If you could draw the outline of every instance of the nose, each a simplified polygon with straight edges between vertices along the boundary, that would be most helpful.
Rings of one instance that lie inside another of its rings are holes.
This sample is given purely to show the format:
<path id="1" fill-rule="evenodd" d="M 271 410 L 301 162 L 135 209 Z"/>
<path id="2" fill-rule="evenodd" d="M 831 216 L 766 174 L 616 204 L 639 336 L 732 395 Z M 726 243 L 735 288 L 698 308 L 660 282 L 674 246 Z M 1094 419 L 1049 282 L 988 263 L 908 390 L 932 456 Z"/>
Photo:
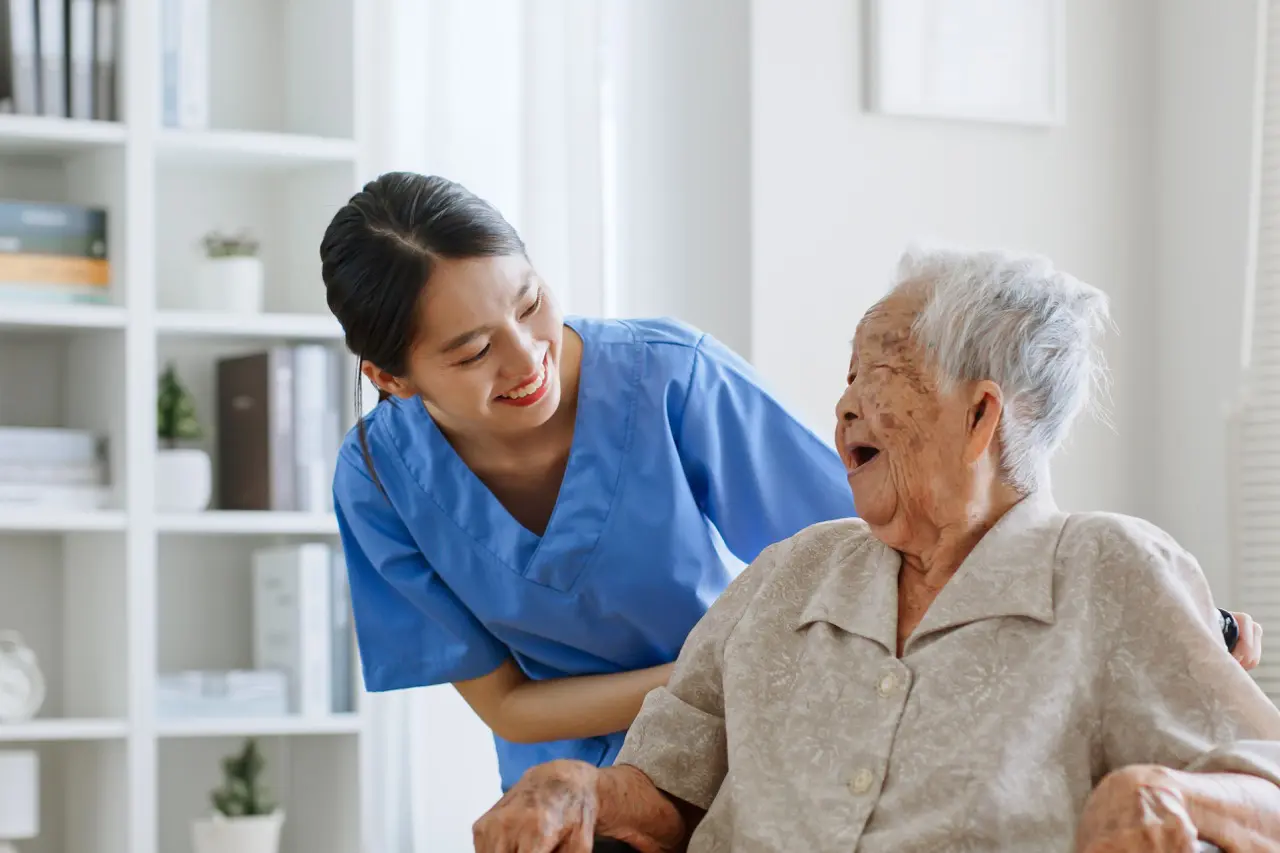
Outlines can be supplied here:
<path id="1" fill-rule="evenodd" d="M 854 403 L 853 387 L 850 384 L 844 391 L 838 400 L 836 406 L 836 416 L 839 423 L 850 423 L 858 419 L 858 415 Z"/>
<path id="2" fill-rule="evenodd" d="M 538 372 L 541 365 L 541 351 L 536 340 L 526 333 L 521 333 L 516 335 L 512 343 L 506 365 L 507 372 L 514 378 L 521 378 L 528 377 Z"/>

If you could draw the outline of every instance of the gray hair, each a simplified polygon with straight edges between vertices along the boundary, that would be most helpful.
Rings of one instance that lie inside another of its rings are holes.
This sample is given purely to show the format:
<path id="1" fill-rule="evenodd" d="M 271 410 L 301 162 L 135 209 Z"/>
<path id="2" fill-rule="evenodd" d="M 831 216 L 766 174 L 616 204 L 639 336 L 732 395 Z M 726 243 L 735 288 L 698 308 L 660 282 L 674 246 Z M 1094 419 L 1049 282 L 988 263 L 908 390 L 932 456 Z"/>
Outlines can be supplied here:
<path id="1" fill-rule="evenodd" d="M 1062 443 L 1077 415 L 1093 402 L 1093 389 L 1105 389 L 1106 369 L 1098 339 L 1109 323 L 1109 300 L 1103 292 L 1056 269 L 1049 259 L 1036 255 L 911 246 L 900 259 L 893 284 L 893 291 L 921 289 L 927 302 L 913 324 L 913 334 L 925 348 L 945 391 L 959 382 L 989 380 L 999 385 L 1004 393 L 1004 411 L 1000 425 L 1003 468 L 1009 483 L 1026 494 L 1048 484 L 1048 462 Z"/>

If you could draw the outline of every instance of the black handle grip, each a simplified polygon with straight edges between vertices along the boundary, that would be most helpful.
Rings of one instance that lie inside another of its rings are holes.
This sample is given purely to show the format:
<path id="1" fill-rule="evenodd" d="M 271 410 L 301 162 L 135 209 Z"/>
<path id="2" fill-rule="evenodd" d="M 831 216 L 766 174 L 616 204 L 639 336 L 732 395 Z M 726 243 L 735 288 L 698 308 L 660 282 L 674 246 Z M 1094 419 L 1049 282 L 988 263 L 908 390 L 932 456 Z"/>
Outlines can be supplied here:
<path id="1" fill-rule="evenodd" d="M 1230 612 L 1219 608 L 1220 619 L 1220 623 L 1225 643 L 1229 651 L 1234 652 L 1239 639 L 1239 627 L 1237 622 Z"/>

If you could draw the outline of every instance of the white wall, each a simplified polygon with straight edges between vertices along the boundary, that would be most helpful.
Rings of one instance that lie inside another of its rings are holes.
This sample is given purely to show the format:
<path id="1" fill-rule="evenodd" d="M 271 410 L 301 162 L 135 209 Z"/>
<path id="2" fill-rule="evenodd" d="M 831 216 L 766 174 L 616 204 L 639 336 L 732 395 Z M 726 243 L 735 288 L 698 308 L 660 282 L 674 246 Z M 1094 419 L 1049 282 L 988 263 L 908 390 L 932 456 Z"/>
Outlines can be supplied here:
<path id="1" fill-rule="evenodd" d="M 1113 431 L 1083 420 L 1055 469 L 1055 489 L 1062 505 L 1148 513 L 1154 503 L 1155 335 L 1150 319 L 1155 291 L 1154 122 L 1156 54 L 1155 0 L 1069 0 L 1067 125 L 1053 130 L 881 117 L 862 111 L 863 7 L 852 0 L 753 0 L 751 6 L 752 356 L 768 378 L 826 435 L 847 362 L 849 342 L 860 314 L 882 293 L 897 253 L 914 237 L 1037 250 L 1110 294 L 1120 334 L 1106 342 L 1113 373 Z"/>
<path id="2" fill-rule="evenodd" d="M 618 315 L 625 316 L 675 315 L 706 330 L 741 352 L 749 352 L 752 308 L 749 298 L 751 201 L 748 5 L 740 0 L 605 0 L 613 46 L 611 68 L 617 95 L 612 114 L 616 121 L 617 203 L 616 207 Z"/>
<path id="3" fill-rule="evenodd" d="M 1153 520 L 1170 530 L 1200 559 L 1220 601 L 1247 609 L 1248 602 L 1234 600 L 1231 584 L 1231 532 L 1229 524 L 1227 411 L 1242 378 L 1241 357 L 1248 244 L 1258 3 L 1254 0 L 1161 0 L 1158 53 L 1160 84 L 1157 130 L 1159 183 L 1153 210 L 1159 224 L 1159 288 L 1155 306 L 1158 321 L 1160 458 Z"/>

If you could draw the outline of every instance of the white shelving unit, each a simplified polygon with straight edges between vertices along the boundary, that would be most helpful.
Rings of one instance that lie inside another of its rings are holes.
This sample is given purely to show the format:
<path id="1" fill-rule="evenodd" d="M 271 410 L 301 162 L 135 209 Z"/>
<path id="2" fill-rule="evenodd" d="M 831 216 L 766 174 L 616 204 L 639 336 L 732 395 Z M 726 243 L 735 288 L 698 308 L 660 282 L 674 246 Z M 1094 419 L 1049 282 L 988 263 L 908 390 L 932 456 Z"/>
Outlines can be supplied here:
<path id="1" fill-rule="evenodd" d="M 249 736 L 259 737 L 268 761 L 268 781 L 287 813 L 281 853 L 371 853 L 368 715 L 355 684 L 357 712 L 318 718 L 160 720 L 155 713 L 157 673 L 175 669 L 251 666 L 250 553 L 263 544 L 317 540 L 338 543 L 332 514 L 217 511 L 182 516 L 154 510 L 155 382 L 165 363 L 175 363 L 194 396 L 206 432 L 213 429 L 215 359 L 283 342 L 318 341 L 342 348 L 342 333 L 325 307 L 317 251 L 325 223 L 366 177 L 362 85 L 369 6 L 362 0 L 218 0 L 211 5 L 210 128 L 196 131 L 160 127 L 160 13 L 158 0 L 124 0 L 120 6 L 119 123 L 0 115 L 0 197 L 99 204 L 109 210 L 112 305 L 0 304 L 0 424 L 89 428 L 107 436 L 115 502 L 103 511 L 0 511 L 0 628 L 17 628 L 35 650 L 49 685 L 48 698 L 35 721 L 0 727 L 0 749 L 35 747 L 42 758 L 42 835 L 21 847 L 27 853 L 183 853 L 190 850 L 190 822 L 209 811 L 208 793 L 221 775 L 220 759 Z M 253 316 L 214 315 L 192 310 L 189 288 L 204 232 L 245 227 L 260 239 L 268 284 L 265 313 Z"/>

